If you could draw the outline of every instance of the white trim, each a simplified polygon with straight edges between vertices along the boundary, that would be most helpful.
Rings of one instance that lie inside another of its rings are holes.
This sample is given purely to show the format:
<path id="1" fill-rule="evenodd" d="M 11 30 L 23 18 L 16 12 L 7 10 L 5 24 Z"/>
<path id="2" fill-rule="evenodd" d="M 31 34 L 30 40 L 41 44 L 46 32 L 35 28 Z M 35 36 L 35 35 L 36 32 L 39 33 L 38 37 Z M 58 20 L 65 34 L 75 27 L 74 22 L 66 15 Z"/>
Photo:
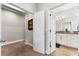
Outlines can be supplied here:
<path id="1" fill-rule="evenodd" d="M 0 57 L 1 55 L 1 42 L 0 44 Z"/>
<path id="2" fill-rule="evenodd" d="M 18 40 L 10 42 L 5 42 L 1 44 L 1 46 L 6 45 L 12 44 L 15 43 L 22 41 L 24 41 L 24 39 L 19 39 L 21 40 Z"/>
<path id="3" fill-rule="evenodd" d="M 2 19 L 1 15 L 2 17 L 1 12 L 1 3 L 0 5 L 0 41 L 1 39 L 1 29 L 2 31 L 1 26 L 2 28 L 1 24 L 2 26 Z"/>
<path id="4" fill-rule="evenodd" d="M 29 43 L 30 42 L 25 42 L 25 44 L 33 47 L 33 44 Z"/>

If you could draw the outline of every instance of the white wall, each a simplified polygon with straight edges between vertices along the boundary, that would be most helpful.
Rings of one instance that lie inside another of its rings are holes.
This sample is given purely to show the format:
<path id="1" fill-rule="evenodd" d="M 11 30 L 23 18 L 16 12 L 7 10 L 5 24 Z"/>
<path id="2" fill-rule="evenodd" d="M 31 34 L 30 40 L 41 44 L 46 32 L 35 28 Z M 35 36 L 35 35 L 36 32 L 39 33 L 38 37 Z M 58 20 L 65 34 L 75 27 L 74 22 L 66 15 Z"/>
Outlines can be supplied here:
<path id="1" fill-rule="evenodd" d="M 25 18 L 25 44 L 28 44 L 32 46 L 33 44 L 33 31 L 32 30 L 28 30 L 28 20 L 29 20 L 33 18 L 33 15 L 31 14 L 27 14 Z"/>
<path id="2" fill-rule="evenodd" d="M 79 8 L 75 6 L 79 6 L 79 4 L 75 3 L 77 4 L 70 3 L 69 4 L 65 4 L 57 8 L 52 10 L 57 16 L 59 18 L 56 20 L 62 20 L 62 18 L 66 18 L 71 17 L 75 15 L 77 15 L 78 9 Z"/>
<path id="3" fill-rule="evenodd" d="M 31 29 L 29 32 L 28 27 L 28 19 L 29 21 L 32 17 L 33 19 L 33 15 L 29 13 L 26 13 L 25 20 L 25 44 L 28 44 L 32 46 L 33 44 L 33 31 Z M 32 13 L 36 12 L 36 4 L 32 3 L 12 3 L 22 8 L 27 11 L 28 11 Z"/>
<path id="4" fill-rule="evenodd" d="M 56 9 L 52 10 L 56 15 L 58 18 L 57 22 L 58 21 L 61 21 L 62 26 L 61 27 L 62 27 L 61 30 L 62 31 L 66 30 L 65 29 L 66 26 L 70 31 L 77 31 L 77 27 L 79 22 L 78 18 L 79 20 L 79 6 L 78 8 L 79 4 L 66 4 Z M 64 22 L 72 22 L 71 26 L 69 26 L 69 24 L 64 25 Z M 60 25 L 59 27 L 56 29 L 60 28 Z M 64 8 L 65 7 L 67 8 Z M 60 30 L 59 29 L 59 31 L 60 31 Z"/>
<path id="5" fill-rule="evenodd" d="M 57 8 L 51 10 L 54 12 L 55 13 L 66 10 L 68 9 L 79 5 L 78 3 L 68 3 L 66 4 L 65 4 Z"/>
<path id="6" fill-rule="evenodd" d="M 74 16 L 78 16 L 78 11 L 79 13 L 78 8 L 79 10 L 78 6 L 70 6 L 70 7 L 67 5 L 63 6 L 62 7 L 64 8 L 59 8 L 55 10 L 52 10 L 60 19 L 65 18 L 71 17 Z M 68 8 L 64 9 L 65 6 L 68 6 Z M 73 3 L 72 5 L 74 5 Z M 60 11 L 59 12 L 59 10 L 60 10 Z"/>
<path id="7" fill-rule="evenodd" d="M 27 11 L 34 13 L 36 10 L 36 5 L 33 3 L 12 3 L 26 10 Z"/>
<path id="8" fill-rule="evenodd" d="M 15 41 L 19 40 L 23 40 L 24 38 L 24 15 L 19 15 L 21 14 L 15 13 L 4 9 L 3 8 L 1 13 L 3 14 L 1 14 L 2 18 L 2 39 L 6 41 L 5 43 L 8 42 L 6 43 Z"/>
<path id="9" fill-rule="evenodd" d="M 61 4 L 62 3 L 38 3 L 37 6 L 37 11 L 39 11 L 49 9 L 57 6 Z"/>

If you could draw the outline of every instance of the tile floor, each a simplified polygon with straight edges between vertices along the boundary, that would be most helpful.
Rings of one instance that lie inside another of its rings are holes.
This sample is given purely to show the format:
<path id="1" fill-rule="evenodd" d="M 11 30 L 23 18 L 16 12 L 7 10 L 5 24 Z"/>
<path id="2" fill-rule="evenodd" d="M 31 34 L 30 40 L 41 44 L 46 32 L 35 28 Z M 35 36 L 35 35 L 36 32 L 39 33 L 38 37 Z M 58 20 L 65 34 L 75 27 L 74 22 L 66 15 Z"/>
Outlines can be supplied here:
<path id="1" fill-rule="evenodd" d="M 57 50 L 52 53 L 51 54 L 51 55 L 56 56 L 77 56 L 78 54 L 78 50 L 74 48 L 67 47 L 63 46 L 59 46 L 61 47 L 55 49 Z"/>

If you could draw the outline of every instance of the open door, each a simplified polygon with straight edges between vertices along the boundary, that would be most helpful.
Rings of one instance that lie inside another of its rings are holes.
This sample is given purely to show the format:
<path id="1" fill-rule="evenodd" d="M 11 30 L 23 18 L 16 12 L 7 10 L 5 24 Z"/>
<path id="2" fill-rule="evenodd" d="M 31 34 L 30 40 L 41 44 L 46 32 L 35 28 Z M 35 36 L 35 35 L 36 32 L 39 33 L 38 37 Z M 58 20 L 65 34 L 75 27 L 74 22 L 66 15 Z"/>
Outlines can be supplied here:
<path id="1" fill-rule="evenodd" d="M 33 27 L 33 50 L 38 52 L 41 53 L 45 54 L 45 30 L 44 25 L 45 27 L 45 22 L 44 11 L 39 11 L 41 12 L 38 12 L 34 14 Z"/>

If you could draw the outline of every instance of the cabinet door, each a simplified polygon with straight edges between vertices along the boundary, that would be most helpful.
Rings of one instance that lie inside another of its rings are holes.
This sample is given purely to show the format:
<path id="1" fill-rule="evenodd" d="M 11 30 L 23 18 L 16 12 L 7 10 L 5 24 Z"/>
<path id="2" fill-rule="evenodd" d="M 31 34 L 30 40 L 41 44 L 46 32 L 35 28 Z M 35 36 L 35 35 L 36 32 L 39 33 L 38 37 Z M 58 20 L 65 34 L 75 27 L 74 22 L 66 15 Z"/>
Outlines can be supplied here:
<path id="1" fill-rule="evenodd" d="M 68 46 L 72 47 L 73 45 L 72 37 L 70 33 L 67 37 L 68 37 L 67 40 L 67 46 Z"/>
<path id="2" fill-rule="evenodd" d="M 78 35 L 71 35 L 72 37 L 71 36 L 72 40 L 71 38 L 72 47 L 77 48 L 78 48 Z"/>
<path id="3" fill-rule="evenodd" d="M 62 36 L 60 35 L 58 33 L 56 37 L 57 43 L 61 44 L 62 42 Z"/>
<path id="4" fill-rule="evenodd" d="M 67 34 L 63 34 L 62 37 L 62 43 L 60 44 L 67 45 L 67 41 L 68 37 Z"/>
<path id="5" fill-rule="evenodd" d="M 69 38 L 67 42 L 67 45 L 74 48 L 77 48 L 77 43 L 78 45 L 77 41 L 78 43 L 77 39 L 77 35 L 71 34 L 70 33 Z"/>

